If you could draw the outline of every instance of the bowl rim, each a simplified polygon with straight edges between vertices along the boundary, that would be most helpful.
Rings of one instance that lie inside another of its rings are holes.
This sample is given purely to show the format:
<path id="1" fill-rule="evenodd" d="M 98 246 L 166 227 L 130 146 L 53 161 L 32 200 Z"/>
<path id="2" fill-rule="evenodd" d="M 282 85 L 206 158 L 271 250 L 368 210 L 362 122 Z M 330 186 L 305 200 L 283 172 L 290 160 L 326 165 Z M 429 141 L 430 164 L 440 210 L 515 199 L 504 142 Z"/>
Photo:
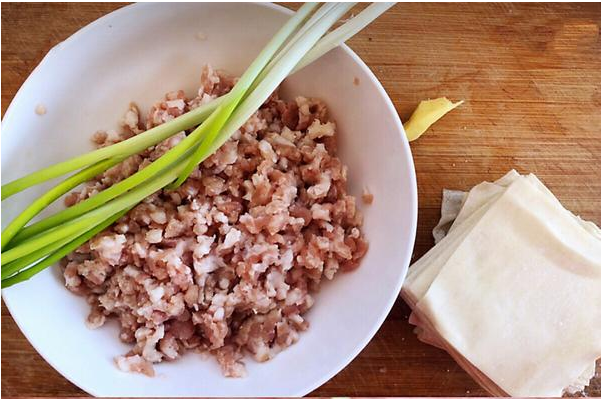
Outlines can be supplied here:
<path id="1" fill-rule="evenodd" d="M 337 365 L 321 378 L 301 391 L 291 393 L 290 396 L 305 396 L 321 386 L 337 375 L 355 359 L 374 337 L 383 324 L 399 296 L 411 259 L 417 230 L 418 203 L 416 174 L 411 149 L 398 113 L 390 97 L 378 79 L 366 64 L 349 46 L 343 44 L 339 46 L 369 77 L 371 82 L 384 100 L 388 110 L 392 113 L 397 132 L 401 137 L 403 152 L 407 154 L 405 162 L 409 173 L 411 191 L 409 195 L 410 208 L 412 212 L 410 216 L 410 235 L 408 240 L 399 248 L 406 251 L 403 261 L 405 269 L 401 274 L 387 304 L 382 310 L 377 322 L 361 342 L 346 357 L 339 360 Z M 91 22 L 78 30 L 64 40 L 53 46 L 28 76 L 14 96 L 4 114 L 1 121 L 2 131 L 13 113 L 13 106 L 25 90 L 31 84 L 32 78 L 41 67 L 51 59 L 56 56 L 58 51 L 65 43 L 75 40 L 84 33 L 125 12 L 144 7 L 152 7 L 154 3 L 135 3 L 121 7 Z M 28 342 L 45 361 L 64 378 L 90 395 L 99 396 L 100 392 L 95 389 L 75 381 L 73 376 L 62 371 L 38 345 L 33 343 L 28 335 L 24 330 L 19 316 L 15 316 L 11 310 L 11 300 L 7 300 L 3 289 L 1 296 L 11 316 Z M 254 5 L 278 11 L 286 15 L 292 15 L 294 11 L 277 4 L 271 3 L 253 2 Z"/>

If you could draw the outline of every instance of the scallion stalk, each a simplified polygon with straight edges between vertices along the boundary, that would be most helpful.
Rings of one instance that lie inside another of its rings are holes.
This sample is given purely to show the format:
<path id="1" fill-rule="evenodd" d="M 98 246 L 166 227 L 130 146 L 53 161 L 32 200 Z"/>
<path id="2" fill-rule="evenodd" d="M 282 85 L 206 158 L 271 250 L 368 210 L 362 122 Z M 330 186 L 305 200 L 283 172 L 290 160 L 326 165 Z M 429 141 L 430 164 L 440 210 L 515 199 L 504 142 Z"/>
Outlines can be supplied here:
<path id="1" fill-rule="evenodd" d="M 342 25 L 326 35 L 307 53 L 293 70 L 291 74 L 296 72 L 301 69 L 310 64 L 331 50 L 337 47 L 352 37 L 363 29 L 378 17 L 394 5 L 394 2 L 380 2 L 371 4 L 363 10 L 356 16 L 348 20 Z"/>
<path id="2" fill-rule="evenodd" d="M 36 274 L 59 261 L 64 257 L 75 250 L 118 220 L 132 208 L 128 208 L 110 217 L 106 221 L 77 237 L 48 256 L 34 265 L 11 276 L 6 278 L 2 275 L 1 287 L 6 288 L 18 283 L 25 281 L 32 277 Z"/>
<path id="3" fill-rule="evenodd" d="M 327 3 L 314 12 L 316 3 L 308 3 L 303 6 L 278 32 L 257 57 L 228 94 L 170 121 L 124 141 L 46 168 L 2 186 L 2 200 L 31 186 L 76 170 L 82 169 L 39 198 L 11 223 L 2 234 L 2 288 L 27 279 L 72 251 L 111 224 L 146 197 L 163 188 L 174 188 L 180 185 L 199 164 L 217 150 L 267 99 L 288 75 L 316 59 L 354 34 L 387 9 L 391 5 L 371 5 L 357 16 L 329 34 L 327 32 L 355 3 Z M 109 168 L 117 162 L 160 142 L 180 131 L 192 129 L 195 125 L 196 129 L 179 143 L 149 165 L 101 192 L 73 206 L 29 226 L 25 226 L 31 219 L 53 201 L 82 182 Z"/>
<path id="4" fill-rule="evenodd" d="M 286 48 L 286 41 L 294 34 L 296 30 L 303 31 L 304 27 L 313 22 L 313 15 L 303 26 L 299 27 L 307 18 L 311 12 L 317 5 L 317 3 L 305 3 L 295 14 L 276 34 L 268 43 L 243 74 L 230 92 L 230 96 L 227 102 L 222 103 L 212 116 L 211 121 L 207 120 L 201 125 L 200 129 L 206 129 L 207 135 L 202 141 L 182 173 L 178 178 L 170 187 L 174 188 L 182 184 L 197 165 L 205 148 L 211 144 L 240 102 L 258 77 L 274 57 L 278 57 L 278 51 L 283 52 L 282 47 Z M 330 6 L 324 4 L 315 14 L 323 13 L 322 9 L 325 8 L 329 9 Z M 293 41 L 297 36 L 293 36 Z"/>
<path id="5" fill-rule="evenodd" d="M 319 18 L 307 22 L 312 24 L 311 29 L 306 29 L 300 37 L 295 37 L 291 45 L 284 48 L 283 53 L 265 74 L 258 84 L 243 101 L 233 114 L 231 118 L 215 138 L 217 139 L 211 141 L 207 140 L 202 142 L 193 156 L 194 166 L 206 159 L 228 140 L 233 133 L 261 106 L 301 59 L 306 52 L 314 46 L 321 36 L 342 16 L 356 4 L 354 3 L 337 3 L 333 7 L 328 4 L 321 7 L 327 7 L 328 11 L 321 14 Z M 188 167 L 186 171 L 190 172 L 192 168 Z"/>
<path id="6" fill-rule="evenodd" d="M 261 71 L 273 56 L 316 6 L 316 3 L 306 3 L 278 32 L 239 80 L 227 99 L 209 117 L 203 124 L 181 142 L 150 165 L 92 197 L 85 200 L 53 216 L 26 228 L 14 238 L 19 241 L 30 237 L 45 229 L 50 228 L 80 215 L 101 205 L 143 182 L 151 178 L 178 159 L 200 141 L 206 144 L 205 135 L 210 134 L 209 140 L 213 140 L 233 110 Z M 196 166 L 196 162 L 190 161 L 175 183 L 175 186 L 179 186 Z M 9 235 L 2 234 L 2 249 L 17 234 L 11 230 Z"/>
<path id="7" fill-rule="evenodd" d="M 181 162 L 186 153 L 190 151 L 196 144 L 196 140 L 200 139 L 203 132 L 199 131 L 195 131 L 156 160 L 144 168 L 89 198 L 59 212 L 49 217 L 22 229 L 13 239 L 18 242 L 28 238 L 46 229 L 51 228 L 101 206 L 108 201 L 117 197 L 146 181 L 153 178 L 167 167 L 177 162 Z"/>
<path id="8" fill-rule="evenodd" d="M 99 162 L 81 171 L 70 177 L 48 191 L 32 203 L 3 230 L 1 238 L 1 245 L 4 249 L 9 242 L 28 222 L 45 208 L 66 192 L 76 187 L 80 184 L 95 177 L 121 161 L 121 159 L 110 158 Z"/>
<path id="9" fill-rule="evenodd" d="M 176 178 L 183 168 L 183 164 L 168 169 L 154 179 L 144 183 L 132 190 L 119 197 L 108 202 L 102 206 L 75 219 L 45 231 L 17 245 L 2 253 L 1 264 L 3 265 L 40 249 L 55 242 L 75 234 L 81 233 L 100 224 L 109 217 L 125 209 L 133 206 L 155 192 L 159 190 Z"/>
<path id="10" fill-rule="evenodd" d="M 222 102 L 227 100 L 228 94 L 221 97 L 188 112 L 170 121 L 155 127 L 121 142 L 101 148 L 42 169 L 3 185 L 1 189 L 1 199 L 3 200 L 30 187 L 104 160 L 111 158 L 127 158 L 163 141 L 177 133 L 188 129 L 204 121 L 216 108 Z"/>
<path id="11" fill-rule="evenodd" d="M 73 240 L 74 239 L 70 236 L 54 242 L 15 260 L 6 264 L 2 265 L 1 274 L 1 278 L 4 279 L 9 277 L 25 267 L 30 265 L 61 248 Z"/>
<path id="12" fill-rule="evenodd" d="M 40 170 L 13 181 L 2 186 L 1 200 L 5 199 L 32 186 L 36 185 L 108 158 L 115 157 L 121 157 L 126 158 L 147 148 L 155 145 L 181 131 L 187 130 L 201 123 L 216 110 L 221 103 L 227 100 L 229 93 L 217 98 L 174 119 L 123 141 L 73 158 Z M 321 39 L 312 50 L 305 55 L 291 73 L 294 73 L 313 62 L 332 49 L 340 45 L 358 32 L 396 3 L 374 3 L 341 26 Z"/>

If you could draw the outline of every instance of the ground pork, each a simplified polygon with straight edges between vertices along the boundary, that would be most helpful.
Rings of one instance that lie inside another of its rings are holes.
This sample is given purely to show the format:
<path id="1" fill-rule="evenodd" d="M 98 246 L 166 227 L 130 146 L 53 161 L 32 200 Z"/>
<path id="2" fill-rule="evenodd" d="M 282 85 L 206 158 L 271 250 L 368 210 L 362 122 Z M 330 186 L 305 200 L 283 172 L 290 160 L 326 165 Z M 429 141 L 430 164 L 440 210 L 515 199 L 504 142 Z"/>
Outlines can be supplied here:
<path id="1" fill-rule="evenodd" d="M 86 323 L 91 328 L 99 328 L 110 317 L 120 322 L 120 340 L 132 344 L 131 351 L 114 359 L 121 370 L 154 375 L 152 363 L 176 360 L 186 349 L 213 354 L 226 377 L 241 377 L 246 373 L 243 361 L 246 353 L 262 363 L 297 341 L 309 325 L 304 315 L 315 303 L 312 295 L 323 278 L 332 279 L 338 270 L 353 270 L 368 250 L 360 228 L 362 220 L 354 198 L 346 193 L 346 168 L 336 156 L 336 124 L 328 119 L 326 106 L 319 100 L 299 97 L 292 101 L 283 101 L 276 93 L 213 155 L 201 164 L 181 187 L 173 191 L 162 190 L 148 197 L 112 226 L 66 257 L 63 267 L 66 288 L 86 297 L 92 309 Z M 130 104 L 122 120 L 122 133 L 98 131 L 92 141 L 100 147 L 112 144 L 170 120 L 227 92 L 235 80 L 204 66 L 197 96 L 189 100 L 182 91 L 170 92 L 152 107 L 145 119 L 136 104 Z M 146 166 L 182 140 L 188 132 L 182 132 L 112 168 L 66 198 L 68 206 L 88 198 Z"/>

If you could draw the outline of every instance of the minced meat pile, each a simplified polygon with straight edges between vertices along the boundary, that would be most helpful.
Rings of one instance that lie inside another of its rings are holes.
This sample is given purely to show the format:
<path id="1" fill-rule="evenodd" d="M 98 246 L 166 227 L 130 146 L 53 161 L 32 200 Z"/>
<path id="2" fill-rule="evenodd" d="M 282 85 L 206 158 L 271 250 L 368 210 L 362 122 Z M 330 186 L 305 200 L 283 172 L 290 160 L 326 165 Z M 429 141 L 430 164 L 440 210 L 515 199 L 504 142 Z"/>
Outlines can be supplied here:
<path id="1" fill-rule="evenodd" d="M 112 226 L 66 257 L 62 264 L 66 287 L 74 293 L 85 296 L 92 309 L 86 321 L 90 328 L 99 328 L 110 316 L 119 320 L 120 340 L 133 345 L 130 352 L 114 359 L 121 370 L 154 375 L 152 363 L 176 359 L 186 350 L 210 353 L 217 359 L 225 377 L 245 376 L 243 358 L 246 352 L 259 362 L 267 361 L 299 339 L 299 333 L 309 328 L 305 315 L 315 302 L 311 294 L 317 291 L 323 278 L 332 279 L 339 270 L 355 269 L 368 249 L 361 232 L 362 216 L 356 209 L 356 199 L 346 193 L 347 169 L 336 156 L 336 124 L 328 119 L 326 106 L 319 100 L 299 97 L 292 101 L 284 101 L 275 93 L 217 152 L 201 164 L 179 189 L 171 191 L 162 190 L 147 198 Z M 121 133 L 98 131 L 92 139 L 100 147 L 115 143 L 170 120 L 229 91 L 235 80 L 206 66 L 202 69 L 200 90 L 195 98 L 187 99 L 183 91 L 171 92 L 153 106 L 145 120 L 133 103 L 123 117 Z M 66 198 L 68 207 L 93 195 L 145 167 L 185 137 L 186 132 L 182 132 L 112 168 Z"/>

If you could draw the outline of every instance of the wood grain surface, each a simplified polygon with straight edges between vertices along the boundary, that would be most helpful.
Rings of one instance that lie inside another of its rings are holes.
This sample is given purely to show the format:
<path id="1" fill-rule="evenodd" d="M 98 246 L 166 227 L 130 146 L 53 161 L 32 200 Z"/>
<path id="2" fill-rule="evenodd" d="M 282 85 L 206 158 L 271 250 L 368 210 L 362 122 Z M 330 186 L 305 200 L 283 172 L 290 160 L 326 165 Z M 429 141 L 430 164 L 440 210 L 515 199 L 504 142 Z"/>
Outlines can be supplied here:
<path id="1" fill-rule="evenodd" d="M 404 3 L 396 6 L 349 42 L 380 80 L 391 97 L 402 119 L 406 120 L 420 100 L 442 96 L 466 102 L 439 122 L 423 137 L 412 144 L 419 189 L 419 222 L 414 257 L 418 258 L 434 244 L 430 232 L 438 217 L 442 188 L 467 189 L 484 180 L 496 179 L 512 168 L 537 174 L 570 210 L 600 225 L 600 4 L 556 3 L 526 4 L 468 4 Z M 487 395 L 443 351 L 418 342 L 406 320 L 410 310 L 400 299 L 376 336 L 359 356 L 339 374 L 312 394 L 318 396 L 478 396 Z M 88 23 L 117 8 L 123 4 L 76 3 L 72 4 L 4 3 L 1 8 L 2 114 L 25 79 L 49 49 Z M 76 396 L 85 394 L 53 370 L 28 343 L 2 304 L 2 378 L 2 396 Z M 588 393 L 600 397 L 599 378 Z"/>

